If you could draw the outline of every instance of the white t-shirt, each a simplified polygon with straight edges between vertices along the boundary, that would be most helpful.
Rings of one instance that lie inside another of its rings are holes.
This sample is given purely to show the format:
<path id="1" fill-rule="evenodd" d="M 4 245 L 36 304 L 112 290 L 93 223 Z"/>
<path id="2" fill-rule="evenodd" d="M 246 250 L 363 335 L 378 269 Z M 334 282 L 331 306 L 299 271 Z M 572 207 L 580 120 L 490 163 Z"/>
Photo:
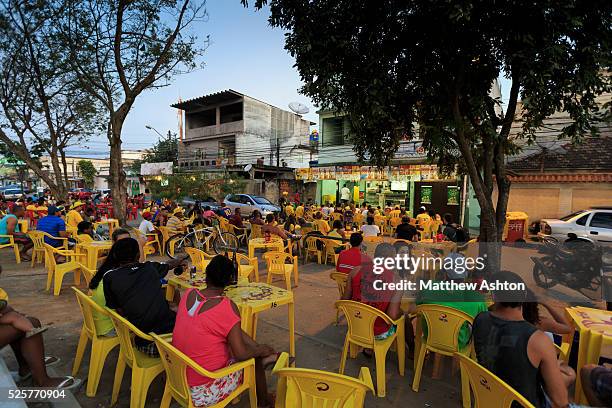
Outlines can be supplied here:
<path id="1" fill-rule="evenodd" d="M 377 236 L 380 232 L 379 226 L 375 225 L 363 225 L 361 228 L 364 237 L 373 237 Z"/>
<path id="2" fill-rule="evenodd" d="M 341 199 L 344 200 L 350 200 L 351 190 L 347 187 L 346 186 L 341 189 Z"/>
<path id="3" fill-rule="evenodd" d="M 368 210 L 366 209 L 364 209 L 361 213 L 365 220 L 366 217 L 367 219 L 368 214 Z"/>
<path id="4" fill-rule="evenodd" d="M 139 226 L 139 229 L 141 233 L 146 235 L 147 234 L 152 232 L 155 230 L 154 227 L 153 223 L 151 221 L 144 219 L 143 219 Z"/>

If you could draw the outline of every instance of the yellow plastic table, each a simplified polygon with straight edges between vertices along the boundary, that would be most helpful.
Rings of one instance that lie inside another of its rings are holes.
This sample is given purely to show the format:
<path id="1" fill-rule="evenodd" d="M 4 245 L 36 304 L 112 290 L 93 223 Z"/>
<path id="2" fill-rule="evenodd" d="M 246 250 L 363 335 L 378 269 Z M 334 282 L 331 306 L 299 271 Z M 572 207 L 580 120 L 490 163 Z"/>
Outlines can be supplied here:
<path id="1" fill-rule="evenodd" d="M 264 283 L 243 281 L 226 288 L 224 295 L 230 298 L 238 306 L 241 316 L 241 323 L 242 329 L 254 339 L 256 338 L 257 324 L 257 313 L 284 305 L 288 305 L 288 315 L 290 350 L 290 355 L 295 357 L 295 310 L 293 293 L 284 289 Z M 179 276 L 169 276 L 168 281 L 166 299 L 173 299 L 176 287 L 204 289 L 206 285 L 202 274 L 197 274 L 194 280 L 190 279 L 187 272 Z M 168 296 L 171 291 L 172 295 Z"/>
<path id="2" fill-rule="evenodd" d="M 86 267 L 92 270 L 97 270 L 97 263 L 99 256 L 100 252 L 109 250 L 112 246 L 112 241 L 91 241 L 88 242 L 77 244 L 77 247 L 84 251 L 86 254 Z"/>
<path id="3" fill-rule="evenodd" d="M 248 248 L 249 258 L 254 257 L 255 249 L 258 248 L 266 248 L 264 249 L 274 248 L 279 251 L 284 251 L 284 245 L 283 240 L 279 237 L 273 238 L 268 242 L 265 241 L 265 238 L 254 238 L 248 241 Z"/>
<path id="4" fill-rule="evenodd" d="M 109 231 L 109 236 L 112 236 L 113 231 L 118 228 L 119 228 L 119 221 L 116 219 L 106 219 L 95 223 L 95 227 L 97 230 L 97 226 L 100 225 L 104 224 L 108 225 Z"/>
<path id="5" fill-rule="evenodd" d="M 566 307 L 566 313 L 572 323 L 574 330 L 570 337 L 570 344 L 573 344 L 573 336 L 577 330 L 580 336 L 579 342 L 578 353 L 577 367 L 582 368 L 585 364 L 594 363 L 598 361 L 591 361 L 598 353 L 600 348 L 602 335 L 608 336 L 612 336 L 612 312 L 604 310 L 581 307 Z M 581 379 L 578 374 L 576 377 L 574 401 L 579 404 L 586 404 L 587 401 L 582 388 Z"/>

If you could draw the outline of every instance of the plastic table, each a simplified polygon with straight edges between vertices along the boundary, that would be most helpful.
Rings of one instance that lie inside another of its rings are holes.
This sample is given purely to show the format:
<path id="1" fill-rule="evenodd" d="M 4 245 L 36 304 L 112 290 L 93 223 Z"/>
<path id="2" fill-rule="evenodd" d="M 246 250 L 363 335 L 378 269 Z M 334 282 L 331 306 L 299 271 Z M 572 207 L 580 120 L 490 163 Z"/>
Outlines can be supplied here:
<path id="1" fill-rule="evenodd" d="M 254 339 L 256 339 L 257 323 L 257 314 L 264 311 L 284 305 L 288 306 L 288 315 L 290 350 L 290 355 L 295 357 L 295 316 L 294 297 L 292 292 L 281 288 L 264 283 L 255 282 L 241 281 L 236 285 L 228 286 L 223 294 L 228 297 L 238 306 L 241 316 L 241 323 L 242 329 Z M 191 280 L 187 272 L 179 276 L 172 276 L 168 278 L 168 282 L 166 298 L 173 299 L 176 287 L 204 289 L 206 285 L 202 274 L 196 274 L 196 280 Z M 171 290 L 172 295 L 168 296 Z"/>
<path id="2" fill-rule="evenodd" d="M 86 254 L 86 267 L 92 270 L 97 270 L 97 263 L 99 256 L 100 252 L 110 250 L 113 244 L 113 241 L 92 241 L 88 242 L 77 244 L 77 247 L 83 250 Z"/>
<path id="3" fill-rule="evenodd" d="M 577 330 L 580 336 L 578 351 L 577 367 L 582 368 L 585 364 L 594 363 L 598 361 L 593 361 L 600 350 L 602 335 L 608 336 L 612 336 L 612 312 L 604 310 L 581 307 L 566 307 L 566 313 L 572 323 L 574 330 L 570 337 L 570 344 L 573 344 L 573 336 Z M 574 400 L 579 404 L 586 404 L 587 400 L 583 392 L 580 375 L 576 375 L 576 379 Z"/>
<path id="4" fill-rule="evenodd" d="M 284 251 L 284 244 L 280 237 L 274 238 L 267 242 L 266 243 L 265 238 L 254 238 L 248 241 L 248 248 L 249 258 L 254 257 L 256 247 L 257 248 L 266 248 L 264 249 L 274 248 L 279 251 Z"/>

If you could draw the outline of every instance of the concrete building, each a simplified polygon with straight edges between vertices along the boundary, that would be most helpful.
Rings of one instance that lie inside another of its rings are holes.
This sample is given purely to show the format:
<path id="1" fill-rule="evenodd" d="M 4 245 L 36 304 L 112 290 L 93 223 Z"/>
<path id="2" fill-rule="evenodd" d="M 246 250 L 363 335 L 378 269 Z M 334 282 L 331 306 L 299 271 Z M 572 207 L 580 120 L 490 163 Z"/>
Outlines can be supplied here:
<path id="1" fill-rule="evenodd" d="M 256 165 L 280 166 L 290 168 L 307 167 L 312 155 L 309 145 L 309 129 L 313 123 L 292 112 L 281 109 L 236 91 L 230 89 L 177 103 L 171 106 L 185 111 L 185 135 L 179 150 L 179 169 L 190 170 L 235 166 Z"/>
<path id="2" fill-rule="evenodd" d="M 70 188 L 81 188 L 85 187 L 83 179 L 79 169 L 78 161 L 83 160 L 87 160 L 91 161 L 94 167 L 98 172 L 94 180 L 94 189 L 108 189 L 108 184 L 107 180 L 110 164 L 110 157 L 88 157 L 84 155 L 82 156 L 66 156 L 66 162 L 67 176 L 70 183 Z M 144 151 L 124 150 L 122 154 L 123 163 L 125 167 L 129 166 L 133 162 L 142 158 L 144 154 Z M 52 175 L 53 171 L 50 156 L 42 156 L 40 159 L 43 169 Z M 41 180 L 38 187 L 46 187 L 45 183 Z"/>

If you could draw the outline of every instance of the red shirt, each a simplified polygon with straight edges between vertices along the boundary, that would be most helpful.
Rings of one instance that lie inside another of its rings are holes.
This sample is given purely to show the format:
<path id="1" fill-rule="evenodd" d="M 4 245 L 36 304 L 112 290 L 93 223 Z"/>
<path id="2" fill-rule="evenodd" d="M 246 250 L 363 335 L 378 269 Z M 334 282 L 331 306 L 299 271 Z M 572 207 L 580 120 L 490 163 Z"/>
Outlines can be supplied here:
<path id="1" fill-rule="evenodd" d="M 337 263 L 336 267 L 336 271 L 348 274 L 355 268 L 360 266 L 361 262 L 362 254 L 359 247 L 352 247 L 349 249 L 347 249 L 340 252 Z"/>
<path id="2" fill-rule="evenodd" d="M 351 282 L 351 300 L 357 301 L 373 307 L 385 313 L 390 303 L 392 293 L 388 291 L 377 291 L 373 289 L 373 282 L 379 279 L 385 282 L 394 282 L 394 277 L 393 272 L 385 269 L 383 273 L 379 275 L 375 274 L 370 270 L 364 278 L 362 270 L 355 274 Z M 384 333 L 389 329 L 389 325 L 381 318 L 377 318 L 374 324 L 374 334 L 377 335 Z"/>

